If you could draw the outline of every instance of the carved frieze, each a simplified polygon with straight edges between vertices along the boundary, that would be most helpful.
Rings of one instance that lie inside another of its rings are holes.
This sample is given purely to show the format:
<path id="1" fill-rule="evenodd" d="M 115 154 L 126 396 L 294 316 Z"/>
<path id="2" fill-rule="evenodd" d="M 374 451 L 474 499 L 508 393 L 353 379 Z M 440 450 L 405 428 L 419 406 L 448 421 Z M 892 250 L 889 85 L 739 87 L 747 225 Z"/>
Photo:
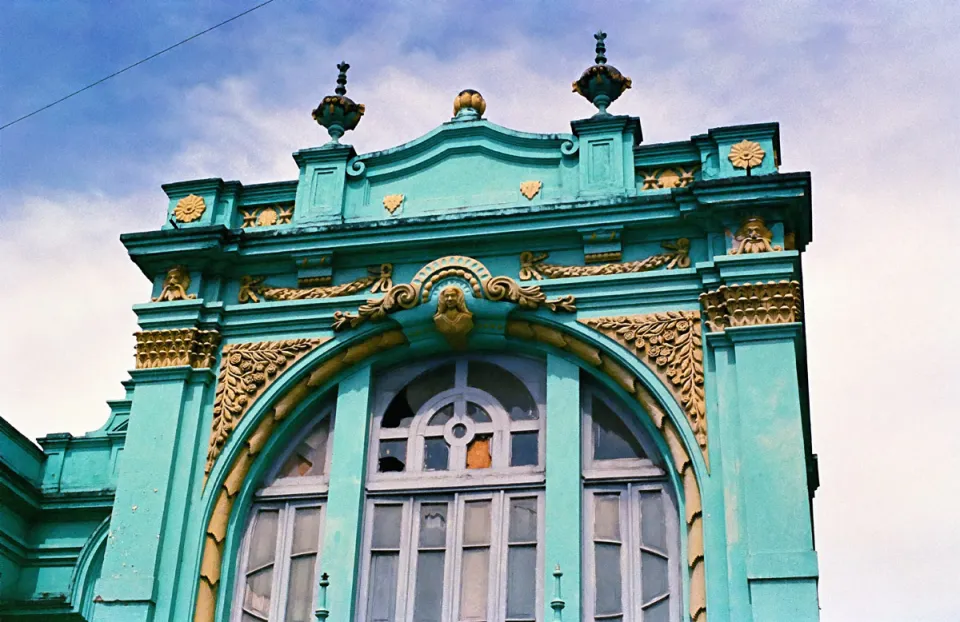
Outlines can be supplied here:
<path id="1" fill-rule="evenodd" d="M 729 254 L 736 255 L 781 251 L 784 249 L 779 245 L 775 246 L 771 244 L 773 236 L 772 232 L 765 224 L 764 219 L 757 217 L 751 217 L 744 220 L 736 232 L 732 234 L 728 231 L 727 232 L 732 238 L 734 247 L 730 249 Z"/>
<path id="2" fill-rule="evenodd" d="M 194 193 L 180 199 L 175 206 L 173 213 L 174 217 L 178 222 L 187 223 L 198 220 L 206 210 L 205 200 Z"/>
<path id="3" fill-rule="evenodd" d="M 266 277 L 258 277 L 246 276 L 241 279 L 238 302 L 242 303 L 268 301 L 280 301 L 314 299 L 328 298 L 355 294 L 369 288 L 371 293 L 386 292 L 392 285 L 392 264 L 385 263 L 376 268 L 369 268 L 368 275 L 347 283 L 334 286 L 290 287 L 283 287 L 271 286 L 264 283 Z"/>
<path id="4" fill-rule="evenodd" d="M 159 295 L 151 299 L 154 302 L 160 302 L 192 299 L 196 299 L 196 294 L 187 294 L 186 290 L 190 287 L 191 280 L 189 272 L 185 266 L 175 266 L 169 270 L 164 280 L 163 286 Z"/>
<path id="5" fill-rule="evenodd" d="M 702 334 L 699 311 L 676 311 L 641 315 L 589 318 L 579 320 L 584 324 L 610 337 L 632 352 L 652 369 L 670 389 L 684 409 L 699 444 L 705 451 L 707 440 L 705 410 L 704 375 L 702 357 Z"/>
<path id="6" fill-rule="evenodd" d="M 668 252 L 653 255 L 642 260 L 620 263 L 609 263 L 580 266 L 569 266 L 544 263 L 549 255 L 545 253 L 523 252 L 520 257 L 521 269 L 518 277 L 522 280 L 532 280 L 607 275 L 651 271 L 662 267 L 666 269 L 683 268 L 689 267 L 690 263 L 689 253 L 690 243 L 687 238 L 681 238 L 674 242 L 665 242 L 661 244 Z"/>
<path id="7" fill-rule="evenodd" d="M 688 168 L 676 167 L 656 169 L 651 171 L 641 171 L 637 174 L 643 177 L 641 191 L 676 188 L 685 187 L 694 182 L 695 178 L 695 174 L 700 168 L 697 164 Z"/>
<path id="8" fill-rule="evenodd" d="M 576 310 L 574 297 L 569 295 L 548 299 L 538 286 L 523 287 L 511 278 L 504 276 L 493 277 L 483 264 L 472 258 L 461 256 L 448 256 L 434 261 L 421 269 L 410 283 L 398 284 L 388 289 L 382 298 L 369 300 L 366 304 L 360 306 L 356 314 L 338 311 L 334 315 L 333 330 L 338 331 L 356 327 L 367 321 L 380 321 L 388 315 L 398 311 L 415 307 L 427 300 L 434 285 L 444 278 L 457 277 L 467 281 L 474 296 L 494 302 L 510 302 L 528 310 L 535 310 L 542 307 L 555 312 L 572 312 Z"/>
<path id="9" fill-rule="evenodd" d="M 247 343 L 227 344 L 223 350 L 214 402 L 212 427 L 205 470 L 208 475 L 216 459 L 229 437 L 251 404 L 276 378 L 281 371 L 313 349 L 331 338 L 300 339 Z"/>
<path id="10" fill-rule="evenodd" d="M 242 211 L 242 228 L 248 228 L 290 224 L 292 220 L 294 212 L 294 203 L 252 207 L 254 208 Z"/>
<path id="11" fill-rule="evenodd" d="M 136 369 L 144 369 L 183 366 L 189 366 L 200 369 L 212 367 L 220 341 L 220 333 L 216 331 L 207 331 L 194 328 L 186 329 L 170 329 L 143 331 L 135 333 L 136 341 Z"/>
<path id="12" fill-rule="evenodd" d="M 802 299 L 799 282 L 782 280 L 778 282 L 734 285 L 730 286 L 722 285 L 716 290 L 701 294 L 700 301 L 704 310 L 708 327 L 712 333 L 735 327 L 799 322 L 802 318 Z"/>

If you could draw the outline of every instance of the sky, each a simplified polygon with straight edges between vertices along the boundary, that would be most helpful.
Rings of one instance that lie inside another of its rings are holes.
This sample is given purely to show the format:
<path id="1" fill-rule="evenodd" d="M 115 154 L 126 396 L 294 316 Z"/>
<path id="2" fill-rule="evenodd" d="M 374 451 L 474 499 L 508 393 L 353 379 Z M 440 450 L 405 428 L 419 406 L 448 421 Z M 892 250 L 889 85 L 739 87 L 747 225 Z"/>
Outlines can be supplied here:
<path id="1" fill-rule="evenodd" d="M 531 132 L 569 132 L 569 122 L 594 112 L 568 85 L 593 61 L 593 31 L 606 29 L 609 61 L 633 79 L 633 88 L 611 107 L 612 112 L 640 116 L 646 143 L 682 140 L 718 125 L 780 121 L 783 171 L 812 171 L 814 238 L 804 257 L 805 304 L 814 451 L 819 455 L 821 485 L 814 504 L 823 622 L 888 622 L 960 620 L 960 456 L 957 431 L 960 334 L 948 313 L 960 303 L 952 244 L 960 231 L 960 208 L 946 190 L 960 186 L 960 5 L 954 2 L 753 1 L 732 2 L 576 2 L 564 0 L 494 3 L 279 0 L 0 133 L 0 262 L 5 274 L 0 307 L 0 414 L 31 438 L 65 430 L 77 434 L 102 426 L 132 363 L 136 320 L 130 305 L 148 300 L 151 286 L 128 259 L 118 234 L 159 228 L 167 203 L 160 183 L 215 176 L 252 183 L 296 178 L 291 152 L 327 141 L 309 113 L 335 85 L 337 61 L 350 62 L 348 94 L 368 107 L 360 126 L 346 138 L 362 153 L 409 141 L 450 118 L 452 97 L 462 88 L 477 88 L 487 100 L 487 119 Z M 257 4 L 256 0 L 117 2 L 4 0 L 0 5 L 0 125 Z"/>

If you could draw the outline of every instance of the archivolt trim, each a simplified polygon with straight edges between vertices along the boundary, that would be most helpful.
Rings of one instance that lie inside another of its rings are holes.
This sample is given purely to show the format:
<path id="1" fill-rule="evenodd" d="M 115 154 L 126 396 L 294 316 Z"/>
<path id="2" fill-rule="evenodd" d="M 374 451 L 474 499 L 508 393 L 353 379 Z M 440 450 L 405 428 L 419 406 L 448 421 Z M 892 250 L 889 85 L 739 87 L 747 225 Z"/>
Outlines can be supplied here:
<path id="1" fill-rule="evenodd" d="M 469 284 L 474 297 L 496 302 L 502 301 L 516 304 L 525 309 L 534 310 L 543 307 L 555 312 L 575 312 L 575 298 L 571 294 L 549 300 L 538 286 L 521 287 L 513 278 L 505 276 L 493 277 L 488 269 L 480 262 L 472 258 L 463 256 L 447 256 L 429 263 L 416 274 L 409 284 L 398 284 L 388 289 L 382 298 L 369 300 L 359 307 L 356 314 L 338 311 L 334 314 L 333 330 L 338 331 L 357 327 L 369 320 L 376 322 L 397 311 L 413 308 L 427 301 L 434 286 L 443 279 L 455 277 L 465 280 Z"/>
<path id="2" fill-rule="evenodd" d="M 541 342 L 569 352 L 606 374 L 638 401 L 661 433 L 669 449 L 674 466 L 684 488 L 685 521 L 687 529 L 688 568 L 690 592 L 690 621 L 695 622 L 707 622 L 704 564 L 704 547 L 701 492 L 692 462 L 685 448 L 679 432 L 657 401 L 643 385 L 640 379 L 595 347 L 555 328 L 520 320 L 507 321 L 506 334 L 517 338 Z M 699 328 L 699 317 L 696 324 Z"/>
<path id="3" fill-rule="evenodd" d="M 212 426 L 205 469 L 205 474 L 209 475 L 218 456 L 237 425 L 250 406 L 278 376 L 282 369 L 301 358 L 316 347 L 330 340 L 330 337 L 319 338 L 230 344 L 224 346 L 214 403 Z"/>
<path id="4" fill-rule="evenodd" d="M 276 403 L 246 440 L 245 444 L 233 461 L 220 487 L 205 533 L 194 622 L 214 622 L 219 589 L 223 550 L 230 516 L 235 501 L 253 461 L 267 443 L 275 427 L 291 413 L 299 403 L 316 389 L 344 370 L 377 353 L 405 344 L 407 341 L 401 330 L 392 330 L 375 336 L 355 345 L 346 348 L 323 363 L 285 393 Z"/>

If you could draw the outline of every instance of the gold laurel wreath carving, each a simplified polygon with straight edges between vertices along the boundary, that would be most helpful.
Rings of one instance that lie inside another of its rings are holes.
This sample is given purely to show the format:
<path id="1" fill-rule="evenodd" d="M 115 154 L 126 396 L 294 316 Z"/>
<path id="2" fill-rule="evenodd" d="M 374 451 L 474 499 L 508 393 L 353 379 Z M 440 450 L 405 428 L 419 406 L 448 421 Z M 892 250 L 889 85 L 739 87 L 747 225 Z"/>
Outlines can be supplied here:
<path id="1" fill-rule="evenodd" d="M 471 258 L 459 256 L 449 256 L 434 261 L 421 269 L 409 284 L 398 284 L 388 289 L 382 298 L 369 300 L 358 308 L 356 313 L 337 311 L 334 315 L 333 330 L 338 331 L 355 328 L 368 321 L 381 321 L 389 315 L 398 311 L 413 308 L 427 301 L 434 285 L 445 278 L 458 277 L 467 281 L 475 297 L 495 302 L 510 302 L 528 310 L 535 310 L 542 307 L 554 312 L 576 312 L 575 299 L 571 294 L 549 300 L 539 286 L 521 286 L 512 278 L 505 276 L 492 277 L 487 269 L 479 262 Z"/>
<path id="2" fill-rule="evenodd" d="M 283 369 L 316 347 L 330 339 L 330 337 L 311 339 L 296 339 L 277 341 L 229 344 L 223 348 L 221 364 L 214 401 L 212 426 L 205 469 L 208 475 L 229 437 L 249 407 L 276 378 Z"/>
<path id="3" fill-rule="evenodd" d="M 639 358 L 645 354 L 653 369 L 675 396 L 684 409 L 701 449 L 706 452 L 707 443 L 702 342 L 702 333 L 699 311 L 675 311 L 640 315 L 581 319 L 580 322 L 610 337 L 631 351 Z"/>
<path id="4" fill-rule="evenodd" d="M 689 256 L 690 242 L 684 237 L 672 242 L 664 242 L 660 245 L 669 252 L 653 255 L 642 260 L 620 263 L 610 263 L 580 266 L 569 266 L 544 263 L 550 254 L 525 251 L 520 255 L 521 268 L 519 275 L 520 280 L 532 280 L 608 275 L 649 271 L 664 267 L 664 269 L 686 268 L 691 264 Z"/>
<path id="5" fill-rule="evenodd" d="M 726 329 L 744 326 L 765 325 L 798 322 L 802 321 L 802 297 L 799 283 L 795 281 L 784 281 L 775 282 L 721 286 L 716 290 L 701 294 L 700 301 L 704 309 L 707 325 L 711 332 L 718 332 Z"/>
<path id="6" fill-rule="evenodd" d="M 688 536 L 687 560 L 690 590 L 689 614 L 691 622 L 706 622 L 707 616 L 704 565 L 705 553 L 703 536 L 702 503 L 699 483 L 690 457 L 685 448 L 678 431 L 661 406 L 643 385 L 639 378 L 596 348 L 556 328 L 520 320 L 509 320 L 506 327 L 506 335 L 520 339 L 537 341 L 569 352 L 611 378 L 639 402 L 657 429 L 661 432 L 670 452 L 674 467 L 682 482 L 684 497 L 685 520 Z M 701 447 L 708 469 L 709 463 L 706 448 Z"/>
<path id="7" fill-rule="evenodd" d="M 385 263 L 376 268 L 368 268 L 369 274 L 351 282 L 334 286 L 322 286 L 297 288 L 268 286 L 264 282 L 266 277 L 258 277 L 246 276 L 242 277 L 238 297 L 238 303 L 269 301 L 282 301 L 329 298 L 355 294 L 370 287 L 370 293 L 387 292 L 392 286 L 392 264 Z"/>

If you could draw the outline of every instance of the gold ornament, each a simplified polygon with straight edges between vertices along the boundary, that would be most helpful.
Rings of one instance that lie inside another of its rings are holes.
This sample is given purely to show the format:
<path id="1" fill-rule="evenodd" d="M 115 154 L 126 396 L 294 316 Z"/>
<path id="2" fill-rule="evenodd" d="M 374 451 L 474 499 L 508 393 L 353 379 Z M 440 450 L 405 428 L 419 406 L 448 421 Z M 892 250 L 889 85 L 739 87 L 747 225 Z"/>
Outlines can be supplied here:
<path id="1" fill-rule="evenodd" d="M 278 204 L 265 207 L 255 207 L 249 210 L 242 210 L 242 228 L 269 226 L 290 224 L 295 207 L 291 204 L 285 207 L 282 205 Z"/>
<path id="2" fill-rule="evenodd" d="M 166 275 L 161 292 L 157 297 L 152 298 L 153 302 L 173 301 L 197 298 L 196 294 L 187 294 L 186 290 L 190 287 L 191 279 L 186 267 L 181 265 L 171 268 Z"/>
<path id="3" fill-rule="evenodd" d="M 463 108 L 471 108 L 476 111 L 478 117 L 482 117 L 486 108 L 486 104 L 484 99 L 480 93 L 474 90 L 468 89 L 460 92 L 456 97 L 453 104 L 454 117 Z"/>
<path id="4" fill-rule="evenodd" d="M 721 286 L 716 290 L 699 295 L 706 315 L 707 324 L 711 332 L 723 331 L 727 328 L 800 322 L 802 318 L 802 299 L 799 282 L 782 280 L 778 282 Z"/>
<path id="5" fill-rule="evenodd" d="M 386 292 L 392 285 L 392 264 L 382 264 L 377 268 L 368 268 L 368 275 L 348 283 L 335 286 L 317 286 L 292 288 L 271 286 L 264 284 L 265 277 L 245 276 L 241 278 L 238 302 L 242 303 L 268 301 L 284 301 L 328 298 L 355 294 L 369 287 L 371 293 Z"/>
<path id="6" fill-rule="evenodd" d="M 136 332 L 136 369 L 147 369 L 180 366 L 190 366 L 198 369 L 211 367 L 216 356 L 216 350 L 220 342 L 220 333 L 216 331 L 208 331 L 192 329 L 166 329 Z"/>
<path id="7" fill-rule="evenodd" d="M 671 252 L 654 255 L 645 259 L 631 262 L 596 264 L 584 266 L 567 266 L 543 263 L 549 257 L 548 253 L 536 253 L 527 250 L 520 255 L 521 269 L 519 275 L 520 280 L 565 278 L 643 272 L 665 267 L 664 269 L 685 268 L 690 266 L 689 250 L 690 242 L 685 238 L 681 238 L 674 242 L 665 242 L 660 245 Z"/>
<path id="8" fill-rule="evenodd" d="M 173 214 L 176 220 L 183 223 L 188 223 L 198 220 L 203 214 L 206 208 L 205 200 L 194 193 L 180 199 L 175 206 Z"/>
<path id="9" fill-rule="evenodd" d="M 643 176 L 641 191 L 676 188 L 686 187 L 695 181 L 694 175 L 700 168 L 697 164 L 688 169 L 677 167 L 661 169 L 657 169 L 651 172 L 642 171 L 638 174 Z"/>
<path id="10" fill-rule="evenodd" d="M 781 246 L 771 246 L 773 233 L 767 228 L 763 219 L 758 217 L 754 217 L 744 220 L 737 232 L 731 236 L 735 245 L 728 253 L 733 255 L 771 252 L 783 250 Z"/>
<path id="11" fill-rule="evenodd" d="M 386 210 L 392 215 L 402 204 L 405 198 L 403 194 L 384 195 L 383 204 Z"/>
<path id="12" fill-rule="evenodd" d="M 731 147 L 728 157 L 734 167 L 742 169 L 750 169 L 760 165 L 764 159 L 765 153 L 760 144 L 752 141 L 744 140 Z"/>
<path id="13" fill-rule="evenodd" d="M 532 181 L 525 181 L 520 184 L 520 188 L 521 194 L 529 200 L 532 200 L 540 191 L 542 187 L 542 182 L 534 180 Z"/>
<path id="14" fill-rule="evenodd" d="M 465 296 L 462 290 L 455 286 L 447 286 L 439 294 L 437 311 L 433 318 L 436 328 L 446 339 L 453 349 L 465 349 L 467 344 L 467 337 L 474 327 L 473 315 L 467 307 Z"/>

